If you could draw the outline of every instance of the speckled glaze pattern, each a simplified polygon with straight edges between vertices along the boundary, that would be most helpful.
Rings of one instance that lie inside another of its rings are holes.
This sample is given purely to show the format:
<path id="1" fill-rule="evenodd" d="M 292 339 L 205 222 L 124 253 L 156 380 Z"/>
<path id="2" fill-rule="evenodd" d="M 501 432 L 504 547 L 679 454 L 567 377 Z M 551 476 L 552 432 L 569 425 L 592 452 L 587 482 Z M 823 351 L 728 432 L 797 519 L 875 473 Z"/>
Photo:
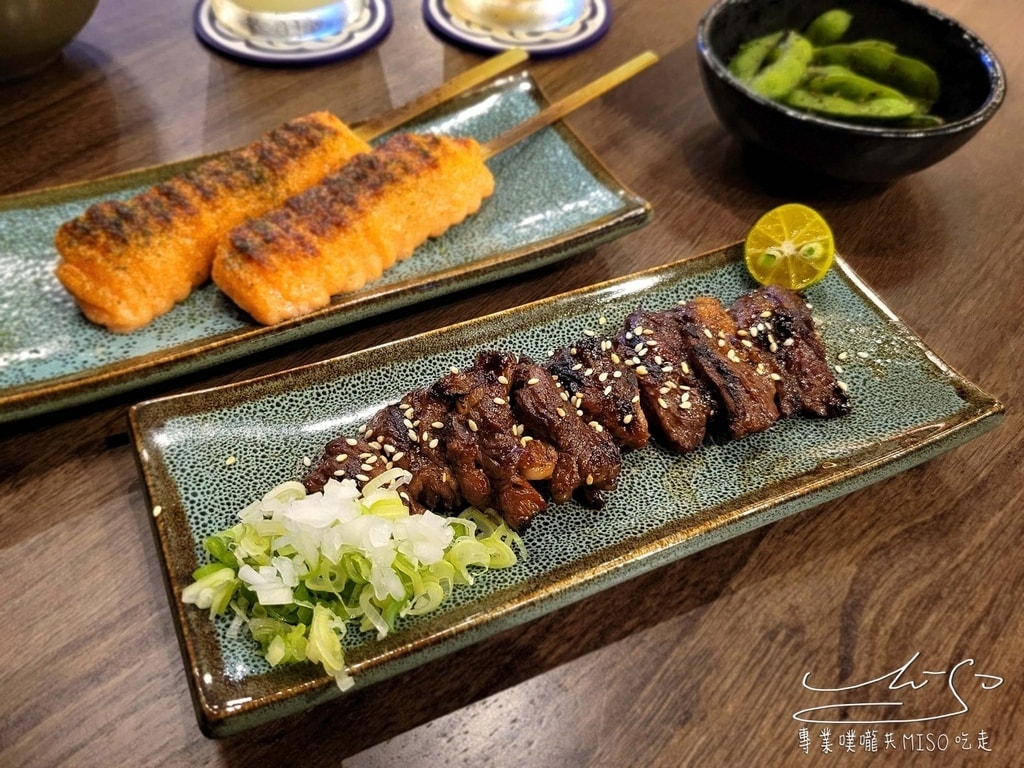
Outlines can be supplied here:
<path id="1" fill-rule="evenodd" d="M 653 446 L 626 455 L 620 485 L 599 513 L 569 502 L 539 516 L 524 537 L 529 557 L 510 569 L 485 573 L 471 586 L 459 588 L 440 612 L 405 622 L 383 642 L 350 630 L 346 640 L 347 657 L 358 688 L 379 680 L 708 546 L 891 475 L 986 431 L 1001 420 L 1002 405 L 946 366 L 879 302 L 841 260 L 825 280 L 807 291 L 833 364 L 840 365 L 855 406 L 849 416 L 832 420 L 787 418 L 763 433 L 679 455 Z M 741 261 L 741 246 L 734 247 L 400 342 L 247 383 L 140 404 L 130 411 L 134 439 L 151 504 L 161 510 L 153 518 L 201 726 L 211 735 L 225 735 L 340 694 L 310 665 L 268 670 L 246 637 L 229 637 L 224 623 L 211 623 L 207 615 L 182 605 L 178 595 L 202 557 L 201 538 L 231 524 L 238 510 L 278 482 L 302 475 L 304 458 L 315 460 L 330 437 L 355 433 L 374 411 L 412 388 L 430 383 L 451 366 L 464 366 L 479 348 L 500 348 L 541 358 L 587 331 L 611 333 L 636 306 L 659 308 L 702 294 L 729 301 L 752 287 Z"/>
<path id="2" fill-rule="evenodd" d="M 588 151 L 563 122 L 538 133 L 489 161 L 497 188 L 477 214 L 442 236 L 423 245 L 416 253 L 361 290 L 339 296 L 326 309 L 271 327 L 258 326 L 209 283 L 165 315 L 133 334 L 113 334 L 87 321 L 52 274 L 58 258 L 52 243 L 55 228 L 93 203 L 109 197 L 125 198 L 200 161 L 193 160 L 90 183 L 0 199 L 0 331 L 0 422 L 80 403 L 217 363 L 394 309 L 551 263 L 643 226 L 650 217 L 650 205 L 627 189 Z M 547 102 L 534 80 L 524 73 L 503 78 L 439 107 L 411 125 L 410 129 L 472 136 L 484 142 L 540 110 Z"/>

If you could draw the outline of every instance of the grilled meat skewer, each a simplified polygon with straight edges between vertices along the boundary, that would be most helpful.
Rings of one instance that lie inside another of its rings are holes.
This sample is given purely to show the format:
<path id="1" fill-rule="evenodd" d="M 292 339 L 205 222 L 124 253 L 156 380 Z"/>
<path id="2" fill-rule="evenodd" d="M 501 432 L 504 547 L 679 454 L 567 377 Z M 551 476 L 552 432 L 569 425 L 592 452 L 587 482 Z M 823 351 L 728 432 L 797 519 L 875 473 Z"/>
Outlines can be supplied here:
<path id="1" fill-rule="evenodd" d="M 456 513 L 468 505 L 497 510 L 513 529 L 523 531 L 551 500 L 559 504 L 572 498 L 597 509 L 618 484 L 622 451 L 641 450 L 652 438 L 678 452 L 693 450 L 710 437 L 733 439 L 770 428 L 780 416 L 803 415 L 833 417 L 849 412 L 849 397 L 828 368 L 824 347 L 805 302 L 798 294 L 778 288 L 757 289 L 737 299 L 728 311 L 716 298 L 700 297 L 666 310 L 636 309 L 610 338 L 584 337 L 569 347 L 558 348 L 542 363 L 504 351 L 482 350 L 465 370 L 452 371 L 375 414 L 359 437 L 332 439 L 319 463 L 303 479 L 308 492 L 319 491 L 330 477 L 350 477 L 363 484 L 390 466 L 402 466 L 414 475 L 404 491 L 412 509 Z"/>

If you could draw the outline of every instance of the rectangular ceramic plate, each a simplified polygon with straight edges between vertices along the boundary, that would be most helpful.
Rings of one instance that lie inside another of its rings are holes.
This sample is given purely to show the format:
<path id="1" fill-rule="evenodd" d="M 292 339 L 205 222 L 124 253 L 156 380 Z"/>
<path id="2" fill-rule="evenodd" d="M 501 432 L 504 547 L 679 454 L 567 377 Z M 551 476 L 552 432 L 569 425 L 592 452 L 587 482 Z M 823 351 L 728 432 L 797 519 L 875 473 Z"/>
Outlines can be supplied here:
<path id="1" fill-rule="evenodd" d="M 0 199 L 0 400 L 0 422 L 70 406 L 181 374 L 368 317 L 548 264 L 634 230 L 649 221 L 650 206 L 619 183 L 563 122 L 531 137 L 488 162 L 496 180 L 495 193 L 474 217 L 420 248 L 417 253 L 362 290 L 337 297 L 327 309 L 272 327 L 257 326 L 210 283 L 144 329 L 125 335 L 113 334 L 85 320 L 52 273 L 58 259 L 51 240 L 58 226 L 100 199 L 127 197 L 200 161 L 194 160 L 143 170 L 112 178 Z M 548 103 L 535 82 L 526 73 L 505 77 L 441 105 L 408 128 L 472 136 L 484 142 L 535 113 Z"/>
<path id="2" fill-rule="evenodd" d="M 1002 415 L 1002 405 L 941 362 L 866 288 L 841 259 L 825 280 L 807 291 L 833 364 L 841 363 L 852 397 L 853 413 L 837 420 L 790 418 L 748 438 L 679 455 L 652 446 L 625 455 L 620 485 L 600 512 L 565 503 L 539 516 L 524 536 L 529 558 L 506 570 L 486 572 L 471 586 L 458 588 L 439 612 L 406 622 L 381 642 L 350 629 L 346 637 L 346 657 L 357 686 L 366 686 L 698 550 L 897 473 L 995 427 Z M 500 348 L 544 359 L 555 346 L 570 343 L 587 330 L 611 332 L 635 307 L 662 308 L 698 295 L 712 295 L 729 302 L 752 287 L 741 261 L 742 247 L 733 247 L 392 344 L 245 383 L 141 403 L 130 411 L 133 437 L 154 514 L 153 521 L 200 725 L 208 734 L 225 735 L 342 694 L 312 664 L 268 669 L 248 637 L 230 637 L 225 622 L 211 622 L 207 614 L 181 603 L 180 594 L 202 557 L 201 539 L 236 522 L 236 512 L 279 482 L 302 477 L 304 456 L 316 460 L 329 438 L 353 434 L 379 408 L 414 388 L 430 384 L 452 365 L 464 366 L 480 348 Z"/>

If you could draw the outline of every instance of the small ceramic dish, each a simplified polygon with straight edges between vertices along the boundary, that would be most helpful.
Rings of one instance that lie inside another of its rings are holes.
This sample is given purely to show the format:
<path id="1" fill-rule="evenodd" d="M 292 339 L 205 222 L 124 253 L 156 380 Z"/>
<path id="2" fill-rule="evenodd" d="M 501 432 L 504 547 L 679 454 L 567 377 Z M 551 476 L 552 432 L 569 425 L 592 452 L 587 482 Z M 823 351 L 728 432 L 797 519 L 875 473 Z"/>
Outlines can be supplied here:
<path id="1" fill-rule="evenodd" d="M 462 0 L 456 3 L 449 0 L 423 0 L 423 16 L 429 27 L 442 37 L 466 48 L 483 51 L 499 51 L 517 48 L 528 51 L 534 56 L 552 56 L 572 53 L 595 43 L 606 33 L 611 23 L 612 13 L 609 0 L 563 0 L 553 3 L 517 3 L 510 0 Z"/>
<path id="2" fill-rule="evenodd" d="M 328 34 L 315 39 L 287 40 L 266 39 L 252 36 L 242 36 L 219 21 L 214 12 L 211 0 L 199 0 L 193 13 L 193 27 L 198 38 L 211 49 L 230 57 L 260 64 L 286 66 L 312 65 L 358 55 L 381 42 L 390 31 L 393 21 L 393 12 L 389 0 L 367 0 L 362 6 L 360 13 L 335 34 Z"/>
<path id="3" fill-rule="evenodd" d="M 925 169 L 952 154 L 978 132 L 1000 107 L 1007 89 L 1003 70 L 991 49 L 982 40 L 954 20 L 911 0 L 850 0 L 841 5 L 854 16 L 846 40 L 880 38 L 895 44 L 900 52 L 928 63 L 937 71 L 942 91 L 932 111 L 945 120 L 944 125 L 928 128 L 903 129 L 853 123 L 802 112 L 751 92 L 728 69 L 728 63 L 742 43 L 782 29 L 803 30 L 812 19 L 837 5 L 836 0 L 719 0 L 706 11 L 697 28 L 697 50 L 704 89 L 716 114 L 726 128 L 740 140 L 760 150 L 787 158 L 795 169 L 808 168 L 841 180 L 883 183 Z"/>

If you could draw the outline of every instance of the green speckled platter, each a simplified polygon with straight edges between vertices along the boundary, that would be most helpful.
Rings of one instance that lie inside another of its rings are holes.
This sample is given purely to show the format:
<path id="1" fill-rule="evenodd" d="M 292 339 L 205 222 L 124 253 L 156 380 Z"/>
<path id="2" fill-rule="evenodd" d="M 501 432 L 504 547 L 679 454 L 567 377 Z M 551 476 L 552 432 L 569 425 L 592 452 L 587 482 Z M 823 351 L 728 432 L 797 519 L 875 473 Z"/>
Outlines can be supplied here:
<path id="1" fill-rule="evenodd" d="M 944 364 L 870 292 L 840 258 L 825 280 L 807 291 L 833 364 L 839 365 L 852 397 L 853 413 L 837 420 L 786 419 L 760 434 L 726 444 L 708 444 L 682 456 L 652 446 L 625 455 L 620 486 L 599 513 L 569 502 L 538 516 L 524 537 L 529 557 L 509 569 L 485 573 L 471 586 L 458 588 L 439 612 L 405 622 L 382 642 L 350 630 L 345 653 L 357 690 L 691 553 L 900 472 L 987 431 L 1002 419 L 1002 405 Z M 302 477 L 304 456 L 315 460 L 330 437 L 354 434 L 373 412 L 413 388 L 430 384 L 452 365 L 465 366 L 479 348 L 500 348 L 542 358 L 587 330 L 618 326 L 634 307 L 662 308 L 698 295 L 712 295 L 729 302 L 751 287 L 739 245 L 388 345 L 249 382 L 139 404 L 129 411 L 133 436 L 153 515 L 152 519 L 200 725 L 209 735 L 226 735 L 343 694 L 310 664 L 268 669 L 247 637 L 230 637 L 226 624 L 182 603 L 178 595 L 201 559 L 201 538 L 233 523 L 238 510 L 280 481 Z"/>
<path id="2" fill-rule="evenodd" d="M 200 161 L 196 159 L 77 185 L 0 198 L 0 398 L 0 423 L 126 391 L 425 300 L 546 265 L 634 230 L 649 221 L 651 207 L 618 181 L 562 122 L 531 137 L 487 162 L 496 178 L 495 193 L 474 217 L 420 248 L 414 255 L 362 290 L 340 296 L 326 309 L 273 327 L 257 326 L 210 283 L 145 328 L 127 335 L 113 334 L 87 321 L 52 274 L 58 258 L 51 241 L 57 226 L 100 199 L 127 197 Z M 502 78 L 438 107 L 407 128 L 490 139 L 543 108 L 548 102 L 530 76 L 521 74 Z"/>

